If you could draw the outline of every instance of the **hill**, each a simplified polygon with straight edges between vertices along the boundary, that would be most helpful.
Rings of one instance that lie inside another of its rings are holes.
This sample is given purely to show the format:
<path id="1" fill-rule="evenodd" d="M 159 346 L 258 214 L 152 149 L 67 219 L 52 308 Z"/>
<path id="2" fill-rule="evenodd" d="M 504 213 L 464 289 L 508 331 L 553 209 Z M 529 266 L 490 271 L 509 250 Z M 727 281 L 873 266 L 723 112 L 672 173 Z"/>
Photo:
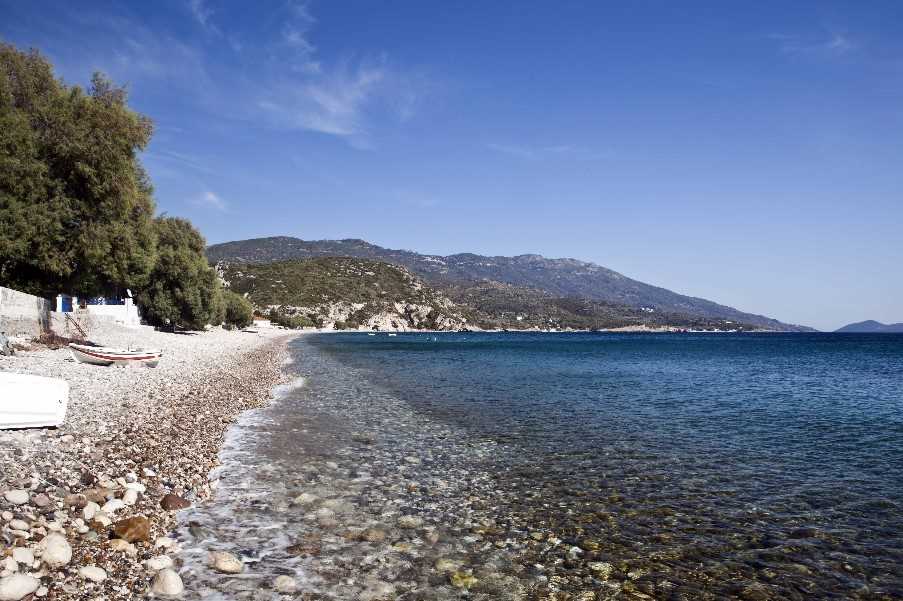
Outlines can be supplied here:
<path id="1" fill-rule="evenodd" d="M 580 298 L 555 297 L 548 292 L 489 281 L 451 285 L 440 291 L 427 285 L 403 267 L 366 259 L 343 257 L 319 257 L 266 263 L 218 263 L 217 268 L 223 279 L 233 291 L 246 296 L 262 312 L 273 310 L 285 317 L 314 325 L 339 328 L 418 329 L 450 330 L 463 328 L 500 329 L 576 329 L 587 330 L 632 327 L 673 327 L 699 329 L 751 329 L 751 327 L 720 320 L 666 313 Z"/>
<path id="2" fill-rule="evenodd" d="M 837 333 L 903 333 L 903 323 L 890 324 L 886 324 L 873 320 L 867 320 L 861 322 L 849 324 L 836 330 Z"/>
<path id="3" fill-rule="evenodd" d="M 233 291 L 245 295 L 260 310 L 275 308 L 281 313 L 305 319 L 315 325 L 340 328 L 362 326 L 384 330 L 393 329 L 423 329 L 450 330 L 462 328 L 466 322 L 461 309 L 440 293 L 426 286 L 405 268 L 374 261 L 339 257 L 321 257 L 316 259 L 282 261 L 260 264 L 217 264 L 218 270 L 222 278 Z"/>
<path id="4" fill-rule="evenodd" d="M 494 282 L 546 292 L 556 298 L 580 298 L 636 308 L 650 308 L 659 313 L 687 315 L 716 320 L 723 320 L 753 325 L 764 329 L 802 331 L 810 328 L 783 323 L 765 316 L 747 313 L 704 299 L 682 295 L 663 288 L 643 283 L 596 264 L 572 259 L 551 259 L 531 254 L 508 257 L 497 256 L 491 257 L 467 253 L 445 256 L 420 254 L 412 251 L 387 249 L 359 239 L 306 241 L 291 237 L 271 237 L 215 244 L 207 248 L 208 258 L 213 262 L 219 261 L 257 263 L 327 256 L 340 256 L 370 259 L 399 265 L 422 277 L 430 284 L 440 289 L 451 289 L 484 281 Z"/>

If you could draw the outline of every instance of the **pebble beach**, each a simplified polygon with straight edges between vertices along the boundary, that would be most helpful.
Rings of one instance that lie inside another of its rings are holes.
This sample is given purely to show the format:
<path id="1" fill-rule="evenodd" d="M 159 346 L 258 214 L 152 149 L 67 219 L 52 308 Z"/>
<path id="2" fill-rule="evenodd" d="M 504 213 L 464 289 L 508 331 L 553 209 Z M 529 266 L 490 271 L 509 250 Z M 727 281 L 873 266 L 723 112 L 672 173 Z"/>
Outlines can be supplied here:
<path id="1" fill-rule="evenodd" d="M 215 468 L 225 431 L 242 411 L 267 404 L 272 388 L 281 382 L 286 342 L 295 335 L 269 327 L 249 332 L 217 330 L 193 333 L 169 333 L 99 324 L 88 333 L 91 340 L 106 346 L 160 348 L 165 354 L 158 367 L 103 367 L 76 363 L 65 348 L 56 349 L 25 343 L 13 357 L 0 357 L 0 371 L 64 378 L 71 387 L 66 423 L 58 428 L 0 431 L 0 601 L 15 601 L 28 598 L 65 599 L 125 599 L 182 596 L 183 583 L 179 574 L 179 545 L 169 535 L 176 523 L 176 513 L 211 496 L 210 471 Z M 212 569 L 229 571 L 229 557 L 217 557 Z"/>

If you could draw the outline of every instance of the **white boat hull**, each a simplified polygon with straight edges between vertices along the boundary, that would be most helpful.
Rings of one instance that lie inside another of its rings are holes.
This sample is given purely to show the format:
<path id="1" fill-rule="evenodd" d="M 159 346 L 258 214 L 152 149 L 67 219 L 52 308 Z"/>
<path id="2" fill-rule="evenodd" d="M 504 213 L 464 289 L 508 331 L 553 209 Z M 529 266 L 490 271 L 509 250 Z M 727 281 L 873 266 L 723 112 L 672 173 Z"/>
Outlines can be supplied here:
<path id="1" fill-rule="evenodd" d="M 157 365 L 162 355 L 162 350 L 146 350 L 142 349 L 132 350 L 117 349 L 105 347 L 93 347 L 84 345 L 70 344 L 69 349 L 74 359 L 83 363 L 105 366 L 116 364 L 125 365 L 132 363 L 143 364 L 153 367 Z"/>
<path id="2" fill-rule="evenodd" d="M 4 372 L 0 372 L 0 429 L 54 427 L 64 424 L 69 398 L 69 384 L 65 380 L 54 378 Z"/>

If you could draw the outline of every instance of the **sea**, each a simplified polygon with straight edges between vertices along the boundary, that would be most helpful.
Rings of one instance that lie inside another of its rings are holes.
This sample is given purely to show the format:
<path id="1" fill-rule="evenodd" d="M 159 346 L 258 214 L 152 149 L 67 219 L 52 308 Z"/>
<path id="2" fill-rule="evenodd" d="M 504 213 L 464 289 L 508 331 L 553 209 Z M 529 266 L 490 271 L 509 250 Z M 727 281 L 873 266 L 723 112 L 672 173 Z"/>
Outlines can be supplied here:
<path id="1" fill-rule="evenodd" d="M 903 335 L 728 333 L 376 333 L 305 334 L 291 343 L 290 382 L 278 389 L 270 406 L 245 413 L 227 435 L 213 499 L 184 512 L 178 529 L 187 599 L 277 599 L 292 595 L 273 589 L 278 575 L 294 578 L 294 598 L 331 600 L 552 599 L 774 600 L 787 599 L 903 599 Z M 207 568 L 207 555 L 212 550 L 233 552 L 246 564 L 242 574 L 226 577 Z"/>

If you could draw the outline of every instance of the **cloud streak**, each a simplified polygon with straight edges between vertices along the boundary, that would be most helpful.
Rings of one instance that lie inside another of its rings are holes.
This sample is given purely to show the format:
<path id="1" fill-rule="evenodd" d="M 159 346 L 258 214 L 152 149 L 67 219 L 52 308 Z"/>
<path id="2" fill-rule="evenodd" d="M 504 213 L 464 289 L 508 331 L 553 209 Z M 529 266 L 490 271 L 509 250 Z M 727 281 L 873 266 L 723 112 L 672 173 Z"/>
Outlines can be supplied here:
<path id="1" fill-rule="evenodd" d="M 792 55 L 801 55 L 827 57 L 841 57 L 853 53 L 859 49 L 859 44 L 848 35 L 836 32 L 826 32 L 819 35 L 806 35 L 780 33 L 770 34 L 769 38 L 777 42 L 782 52 Z"/>
<path id="2" fill-rule="evenodd" d="M 202 193 L 190 201 L 195 205 L 204 208 L 212 209 L 221 212 L 228 212 L 228 205 L 221 197 L 214 192 L 209 190 Z"/>

